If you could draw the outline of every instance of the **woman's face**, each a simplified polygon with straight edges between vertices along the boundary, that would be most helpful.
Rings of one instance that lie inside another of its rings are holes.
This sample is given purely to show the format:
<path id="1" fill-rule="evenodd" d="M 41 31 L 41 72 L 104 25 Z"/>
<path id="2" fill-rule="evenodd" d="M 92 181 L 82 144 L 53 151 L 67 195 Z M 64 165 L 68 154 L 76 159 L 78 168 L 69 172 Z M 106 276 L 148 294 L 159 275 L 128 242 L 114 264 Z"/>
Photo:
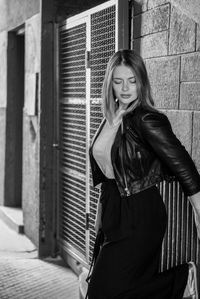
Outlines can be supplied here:
<path id="1" fill-rule="evenodd" d="M 120 108 L 126 109 L 129 104 L 137 99 L 138 94 L 137 93 L 136 79 L 135 75 L 131 69 L 131 68 L 122 64 L 116 67 L 113 72 L 112 85 L 115 96 L 118 99 Z"/>

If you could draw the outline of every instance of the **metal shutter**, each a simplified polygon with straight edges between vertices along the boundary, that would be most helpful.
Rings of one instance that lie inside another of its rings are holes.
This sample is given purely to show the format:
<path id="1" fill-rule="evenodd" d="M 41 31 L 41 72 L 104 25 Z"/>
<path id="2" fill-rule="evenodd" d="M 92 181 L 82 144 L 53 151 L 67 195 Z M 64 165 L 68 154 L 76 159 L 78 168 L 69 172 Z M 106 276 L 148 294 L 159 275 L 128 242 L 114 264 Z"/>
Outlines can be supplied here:
<path id="1" fill-rule="evenodd" d="M 168 224 L 166 233 L 165 238 L 163 244 L 161 258 L 161 270 L 168 269 L 174 265 L 177 265 L 192 260 L 199 264 L 199 243 L 197 238 L 196 229 L 194 223 L 192 210 L 189 201 L 181 189 L 180 184 L 176 181 L 174 181 L 170 183 L 164 182 L 159 184 L 159 188 L 164 200 L 166 206 L 168 217 Z"/>
<path id="2" fill-rule="evenodd" d="M 88 153 L 89 146 L 94 133 L 99 125 L 102 118 L 101 107 L 101 89 L 107 63 L 109 58 L 115 51 L 115 44 L 116 10 L 115 1 L 111 0 L 93 9 L 71 18 L 61 24 L 59 33 L 60 45 L 60 143 L 60 184 L 59 188 L 60 192 L 59 199 L 59 241 L 62 251 L 67 252 L 82 262 L 87 264 L 91 257 L 95 235 L 94 230 L 94 219 L 96 210 L 96 206 L 99 195 L 98 189 L 92 187 Z"/>
<path id="3" fill-rule="evenodd" d="M 92 140 L 95 132 L 99 126 L 102 119 L 101 104 L 101 92 L 102 84 L 107 64 L 110 57 L 115 51 L 115 32 L 116 12 L 115 5 L 108 8 L 100 11 L 91 15 L 91 56 L 90 60 L 91 76 L 91 90 L 90 113 L 90 140 Z M 90 258 L 91 258 L 94 242 L 95 237 L 94 226 L 95 217 L 99 193 L 98 189 L 92 186 L 91 176 L 90 179 L 90 242 L 89 246 L 90 252 Z"/>
<path id="4" fill-rule="evenodd" d="M 59 217 L 60 221 L 59 227 L 60 239 L 62 242 L 62 246 L 70 247 L 84 258 L 86 254 L 85 213 L 86 215 L 86 192 L 85 188 L 86 182 L 86 77 L 85 62 L 86 40 L 86 23 L 81 24 L 68 29 L 65 21 L 60 28 L 60 89 L 61 93 L 60 106 L 60 142 L 61 146 L 60 157 L 60 205 L 59 209 L 60 213 Z"/>

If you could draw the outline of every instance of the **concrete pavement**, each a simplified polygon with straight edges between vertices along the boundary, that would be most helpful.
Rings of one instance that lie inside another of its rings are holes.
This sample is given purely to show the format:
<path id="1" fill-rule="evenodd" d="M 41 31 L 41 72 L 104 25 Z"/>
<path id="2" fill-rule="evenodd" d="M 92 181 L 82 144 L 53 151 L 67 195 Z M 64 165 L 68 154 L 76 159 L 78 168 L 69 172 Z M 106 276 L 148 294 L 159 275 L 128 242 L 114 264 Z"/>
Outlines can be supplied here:
<path id="1" fill-rule="evenodd" d="M 78 278 L 66 264 L 59 257 L 55 259 L 51 258 L 40 260 L 37 257 L 37 251 L 35 247 L 29 239 L 25 235 L 19 234 L 8 226 L 1 218 L 0 221 L 0 299 L 79 299 L 78 282 Z"/>

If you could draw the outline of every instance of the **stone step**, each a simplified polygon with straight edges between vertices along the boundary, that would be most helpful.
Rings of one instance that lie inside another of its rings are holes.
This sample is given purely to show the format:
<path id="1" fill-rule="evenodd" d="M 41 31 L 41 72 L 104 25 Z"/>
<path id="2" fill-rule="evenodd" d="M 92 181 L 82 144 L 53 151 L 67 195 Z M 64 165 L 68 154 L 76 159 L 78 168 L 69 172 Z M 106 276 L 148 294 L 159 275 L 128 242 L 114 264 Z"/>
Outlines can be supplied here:
<path id="1" fill-rule="evenodd" d="M 22 234 L 24 233 L 23 213 L 23 212 L 21 208 L 11 207 L 0 206 L 0 217 L 9 227 L 17 232 L 17 233 Z"/>

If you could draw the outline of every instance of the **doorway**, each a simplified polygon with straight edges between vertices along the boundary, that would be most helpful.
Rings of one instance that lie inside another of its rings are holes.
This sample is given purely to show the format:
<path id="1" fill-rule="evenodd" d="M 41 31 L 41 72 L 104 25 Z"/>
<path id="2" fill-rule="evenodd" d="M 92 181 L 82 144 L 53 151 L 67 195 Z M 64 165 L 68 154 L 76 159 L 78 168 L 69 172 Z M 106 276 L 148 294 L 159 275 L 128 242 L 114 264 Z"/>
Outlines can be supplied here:
<path id="1" fill-rule="evenodd" d="M 10 207 L 22 207 L 22 172 L 23 128 L 23 117 L 24 95 L 24 81 L 25 73 L 24 69 L 25 47 L 24 28 L 20 28 L 20 30 L 14 31 L 8 33 L 7 63 L 7 99 L 6 122 L 6 142 L 5 165 L 5 200 L 4 205 Z"/>

